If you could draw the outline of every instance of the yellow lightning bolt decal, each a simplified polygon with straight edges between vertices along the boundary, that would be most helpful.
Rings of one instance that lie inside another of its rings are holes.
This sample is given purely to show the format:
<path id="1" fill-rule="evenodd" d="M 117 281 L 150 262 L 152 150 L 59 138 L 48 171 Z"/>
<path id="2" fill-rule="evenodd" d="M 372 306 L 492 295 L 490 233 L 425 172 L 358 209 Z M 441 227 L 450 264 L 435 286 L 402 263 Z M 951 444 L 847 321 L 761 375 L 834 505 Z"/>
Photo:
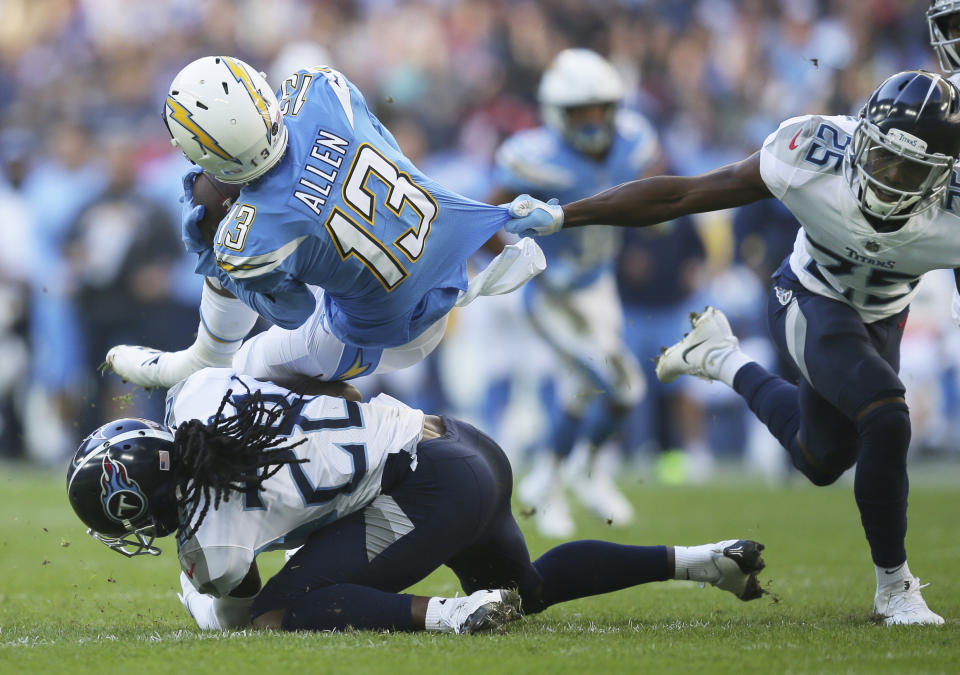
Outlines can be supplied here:
<path id="1" fill-rule="evenodd" d="M 190 132 L 201 146 L 211 153 L 225 160 L 240 163 L 240 161 L 225 151 L 213 137 L 201 127 L 197 123 L 192 117 L 192 113 L 174 98 L 167 96 L 166 105 L 170 112 L 169 117 L 174 120 Z"/>
<path id="2" fill-rule="evenodd" d="M 351 378 L 356 377 L 364 373 L 369 368 L 369 364 L 362 364 L 362 352 L 361 352 L 351 367 L 337 378 L 342 381 L 351 379 Z"/>
<path id="3" fill-rule="evenodd" d="M 267 140 L 270 140 L 272 123 L 266 101 L 255 86 L 251 80 L 248 72 L 238 63 L 234 59 L 227 57 L 221 57 L 224 63 L 233 75 L 236 80 L 244 87 L 259 111 L 265 125 Z"/>

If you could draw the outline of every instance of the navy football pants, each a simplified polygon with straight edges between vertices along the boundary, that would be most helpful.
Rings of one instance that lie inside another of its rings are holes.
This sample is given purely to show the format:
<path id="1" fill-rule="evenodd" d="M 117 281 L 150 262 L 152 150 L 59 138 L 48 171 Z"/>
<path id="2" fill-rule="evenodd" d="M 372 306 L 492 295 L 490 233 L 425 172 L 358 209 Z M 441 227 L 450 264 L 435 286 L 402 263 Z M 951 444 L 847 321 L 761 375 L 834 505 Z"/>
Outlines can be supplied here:
<path id="1" fill-rule="evenodd" d="M 288 609 L 282 624 L 285 629 L 391 628 L 410 629 L 410 596 L 399 593 L 445 564 L 455 572 L 466 594 L 489 588 L 515 588 L 520 592 L 524 614 L 537 612 L 554 603 L 672 577 L 665 546 L 639 547 L 592 541 L 571 542 L 551 549 L 535 562 L 531 562 L 523 536 L 511 512 L 512 472 L 507 457 L 495 442 L 469 424 L 445 417 L 446 435 L 418 444 L 418 467 L 391 486 L 366 509 L 350 515 L 314 533 L 278 573 L 267 582 L 253 604 L 251 617 L 279 608 Z"/>
<path id="2" fill-rule="evenodd" d="M 768 326 L 779 352 L 797 365 L 802 377 L 797 387 L 771 374 L 755 363 L 739 371 L 733 386 L 789 452 L 795 466 L 817 485 L 830 484 L 856 463 L 854 492 L 875 564 L 892 567 L 904 562 L 908 487 L 906 459 L 911 432 L 908 411 L 903 399 L 905 388 L 898 376 L 900 341 L 909 310 L 867 325 L 849 305 L 806 291 L 789 271 L 776 276 L 768 300 Z"/>

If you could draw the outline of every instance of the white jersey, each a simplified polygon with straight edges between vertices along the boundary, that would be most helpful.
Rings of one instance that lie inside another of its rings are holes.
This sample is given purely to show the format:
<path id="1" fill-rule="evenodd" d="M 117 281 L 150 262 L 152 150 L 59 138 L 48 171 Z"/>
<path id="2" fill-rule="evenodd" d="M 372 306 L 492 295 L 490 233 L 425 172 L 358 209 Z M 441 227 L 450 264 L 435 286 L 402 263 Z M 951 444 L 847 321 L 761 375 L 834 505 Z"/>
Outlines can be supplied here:
<path id="1" fill-rule="evenodd" d="M 368 505 L 380 492 L 385 461 L 390 454 L 406 451 L 415 465 L 416 447 L 421 438 L 424 414 L 382 394 L 362 404 L 340 398 L 321 396 L 301 398 L 276 385 L 235 374 L 231 369 L 205 369 L 187 378 L 168 392 L 166 423 L 172 430 L 182 422 L 196 418 L 206 423 L 215 415 L 227 390 L 231 388 L 233 401 L 247 394 L 244 384 L 252 391 L 259 389 L 268 405 L 283 400 L 292 405 L 280 427 L 280 436 L 292 442 L 308 439 L 289 451 L 307 462 L 287 465 L 264 482 L 262 489 L 233 494 L 214 511 L 212 504 L 196 533 L 188 541 L 178 541 L 178 552 L 182 568 L 200 592 L 222 597 L 243 580 L 259 551 L 300 546 L 311 532 Z M 228 403 L 223 414 L 232 415 L 236 409 Z M 196 516 L 191 523 L 181 523 L 181 527 L 193 526 Z"/>
<path id="2" fill-rule="evenodd" d="M 773 195 L 785 204 L 801 224 L 789 262 L 791 269 L 803 285 L 812 292 L 844 302 L 856 309 L 864 322 L 871 323 L 896 314 L 906 308 L 916 293 L 920 277 L 929 270 L 960 267 L 960 182 L 956 173 L 952 176 L 942 207 L 932 209 L 911 218 L 896 232 L 878 233 L 864 217 L 843 173 L 843 159 L 857 122 L 855 118 L 843 116 L 803 116 L 787 120 L 766 139 L 761 150 L 761 176 Z"/>

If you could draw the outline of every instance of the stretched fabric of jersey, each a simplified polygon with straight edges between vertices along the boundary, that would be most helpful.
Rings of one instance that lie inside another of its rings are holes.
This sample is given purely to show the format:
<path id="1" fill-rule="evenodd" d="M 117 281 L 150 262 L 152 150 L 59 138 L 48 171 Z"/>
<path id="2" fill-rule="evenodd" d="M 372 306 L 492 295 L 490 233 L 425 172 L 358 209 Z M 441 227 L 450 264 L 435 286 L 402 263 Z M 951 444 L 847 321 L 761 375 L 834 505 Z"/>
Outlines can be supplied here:
<path id="1" fill-rule="evenodd" d="M 328 68 L 311 68 L 293 75 L 280 90 L 290 144 L 280 163 L 259 180 L 246 187 L 221 225 L 214 245 L 222 283 L 277 326 L 295 329 L 317 309 L 307 284 L 323 287 L 326 321 L 335 337 L 355 346 L 377 348 L 399 346 L 411 341 L 453 308 L 460 292 L 467 288 L 466 260 L 507 221 L 507 209 L 470 200 L 449 190 L 425 176 L 403 155 L 392 135 L 369 110 L 361 92 L 341 74 Z"/>

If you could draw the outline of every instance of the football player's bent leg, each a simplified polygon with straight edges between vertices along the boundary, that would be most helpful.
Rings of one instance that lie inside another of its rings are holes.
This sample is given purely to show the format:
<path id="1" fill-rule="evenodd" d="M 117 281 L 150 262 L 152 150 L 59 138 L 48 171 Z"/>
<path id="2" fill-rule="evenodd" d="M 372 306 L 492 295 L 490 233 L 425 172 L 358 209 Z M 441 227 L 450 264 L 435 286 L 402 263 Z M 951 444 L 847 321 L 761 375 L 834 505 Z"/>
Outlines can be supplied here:
<path id="1" fill-rule="evenodd" d="M 768 299 L 769 329 L 779 351 L 794 362 L 804 378 L 797 387 L 771 374 L 756 363 L 750 363 L 740 368 L 733 381 L 734 388 L 789 452 L 795 466 L 817 485 L 829 484 L 856 462 L 861 438 L 856 419 L 866 404 L 889 395 L 904 393 L 896 372 L 899 362 L 900 327 L 906 313 L 865 325 L 855 311 L 842 303 L 816 295 L 781 277 L 776 283 L 786 285 L 790 295 L 784 296 L 783 288 L 775 286 Z"/>
<path id="2" fill-rule="evenodd" d="M 512 477 L 508 460 L 497 444 L 477 431 L 477 451 L 484 457 L 483 481 L 496 485 L 496 510 L 475 542 L 446 562 L 459 578 L 466 593 L 482 588 L 517 588 L 520 594 L 522 611 L 526 614 L 539 612 L 556 603 L 618 590 L 645 583 L 675 578 L 706 581 L 747 600 L 760 596 L 761 591 L 755 577 L 764 565 L 760 552 L 764 547 L 754 542 L 735 540 L 697 547 L 635 546 L 588 540 L 570 542 L 551 549 L 531 563 L 525 540 L 510 510 L 510 488 Z"/>
<path id="3" fill-rule="evenodd" d="M 441 318 L 410 343 L 389 349 L 362 348 L 342 342 L 327 327 L 323 312 L 322 289 L 314 289 L 319 310 L 303 325 L 291 331 L 274 326 L 246 341 L 234 357 L 232 365 L 236 371 L 261 379 L 272 381 L 295 389 L 304 378 L 315 378 L 327 380 L 346 380 L 376 372 L 384 373 L 409 367 L 424 359 L 438 345 L 444 334 L 448 317 Z"/>
<path id="4" fill-rule="evenodd" d="M 422 628 L 415 622 L 415 597 L 399 592 L 417 582 L 476 540 L 479 528 L 489 520 L 497 502 L 497 487 L 491 484 L 475 452 L 462 436 L 476 431 L 453 420 L 444 420 L 448 428 L 445 436 L 419 443 L 417 469 L 391 484 L 367 508 L 328 525 L 310 536 L 306 543 L 264 587 L 250 611 L 256 625 L 278 625 L 287 630 L 332 630 L 346 627 L 407 630 Z M 477 624 L 476 617 L 501 621 L 516 618 L 516 602 L 509 597 L 492 597 L 499 591 L 475 594 L 426 609 L 427 628 L 469 631 L 486 626 Z M 461 612 L 446 612 L 451 604 Z"/>

